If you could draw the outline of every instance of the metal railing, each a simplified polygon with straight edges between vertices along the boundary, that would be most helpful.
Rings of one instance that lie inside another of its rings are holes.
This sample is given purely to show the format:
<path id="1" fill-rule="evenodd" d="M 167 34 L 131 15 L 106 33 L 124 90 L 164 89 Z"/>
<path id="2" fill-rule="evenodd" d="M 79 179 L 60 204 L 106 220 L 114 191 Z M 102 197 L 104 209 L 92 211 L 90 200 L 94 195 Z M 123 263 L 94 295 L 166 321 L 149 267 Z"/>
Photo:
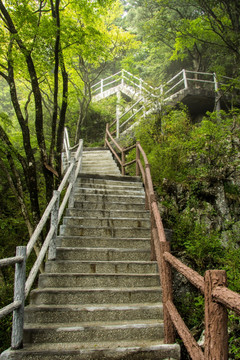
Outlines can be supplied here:
<path id="1" fill-rule="evenodd" d="M 215 73 L 201 72 L 191 71 L 183 69 L 167 82 L 155 88 L 147 84 L 146 82 L 125 70 L 121 70 L 115 74 L 104 79 L 92 86 L 92 94 L 93 98 L 100 100 L 110 95 L 115 94 L 121 91 L 135 99 L 135 102 L 124 114 L 120 115 L 118 111 L 116 112 L 115 131 L 116 138 L 119 138 L 120 132 L 124 130 L 133 119 L 144 117 L 148 114 L 174 98 L 179 94 L 183 94 L 186 91 L 191 91 L 194 89 L 199 89 L 211 91 L 215 97 L 215 101 L 218 111 L 220 108 L 220 102 L 221 92 L 230 91 L 232 83 L 234 79 L 222 76 L 218 78 Z M 236 85 L 240 91 L 240 84 L 239 80 Z"/>
<path id="2" fill-rule="evenodd" d="M 146 155 L 139 142 L 132 146 L 126 149 L 122 148 L 118 144 L 112 137 L 107 127 L 105 142 L 121 166 L 122 170 L 122 174 L 125 174 L 125 167 L 136 162 L 136 176 L 141 175 L 144 185 L 146 197 L 146 209 L 150 210 L 151 224 L 151 260 L 157 260 L 161 282 L 164 320 L 164 343 L 171 344 L 175 342 L 175 331 L 176 329 L 183 342 L 191 358 L 195 360 L 206 360 L 215 359 L 228 360 L 228 317 L 227 308 L 240 315 L 240 294 L 232 291 L 227 287 L 226 271 L 222 270 L 207 270 L 204 277 L 199 274 L 183 263 L 171 254 L 170 245 L 166 238 L 162 221 L 154 191 L 149 162 Z M 204 294 L 205 302 L 205 333 L 204 350 L 200 347 L 187 327 L 174 304 L 173 297 L 172 267 L 187 278 L 200 292 Z M 126 164 L 125 157 L 125 152 L 136 147 L 136 158 Z M 117 150 L 115 151 L 108 140 L 109 137 Z M 122 159 L 117 155 L 118 150 L 122 155 Z"/>
<path id="3" fill-rule="evenodd" d="M 132 92 L 143 98 L 145 97 L 149 97 L 153 99 L 159 98 L 163 102 L 167 101 L 170 97 L 177 95 L 180 91 L 188 89 L 193 87 L 206 89 L 217 92 L 222 86 L 228 85 L 228 84 L 235 79 L 223 76 L 217 77 L 216 73 L 202 72 L 192 71 L 183 69 L 168 81 L 157 87 L 153 87 L 140 78 L 139 78 L 125 70 L 120 71 L 115 74 L 108 77 L 93 85 L 91 89 L 93 97 L 98 95 L 103 96 L 106 91 L 113 88 L 128 86 L 132 88 Z"/>
<path id="4" fill-rule="evenodd" d="M 0 319 L 13 311 L 12 335 L 11 340 L 11 348 L 16 349 L 21 348 L 23 343 L 23 334 L 24 306 L 25 300 L 29 294 L 32 286 L 46 255 L 48 255 L 48 260 L 54 260 L 56 257 L 56 240 L 58 227 L 67 204 L 71 205 L 73 198 L 73 188 L 81 167 L 82 160 L 83 142 L 81 139 L 74 156 L 71 160 L 71 153 L 69 153 L 69 164 L 62 181 L 57 190 L 54 191 L 52 198 L 45 210 L 40 221 L 34 231 L 26 247 L 17 247 L 16 257 L 11 258 L 7 258 L 0 260 L 0 267 L 15 264 L 14 301 L 0 310 Z M 39 238 L 43 231 L 49 219 L 50 221 L 50 227 L 42 245 L 38 255 L 31 269 L 26 280 L 25 277 L 26 262 Z M 64 141 L 69 151 L 69 142 L 67 137 L 67 131 L 65 130 Z M 60 201 L 60 196 L 63 192 L 65 189 L 65 193 L 61 202 Z"/>

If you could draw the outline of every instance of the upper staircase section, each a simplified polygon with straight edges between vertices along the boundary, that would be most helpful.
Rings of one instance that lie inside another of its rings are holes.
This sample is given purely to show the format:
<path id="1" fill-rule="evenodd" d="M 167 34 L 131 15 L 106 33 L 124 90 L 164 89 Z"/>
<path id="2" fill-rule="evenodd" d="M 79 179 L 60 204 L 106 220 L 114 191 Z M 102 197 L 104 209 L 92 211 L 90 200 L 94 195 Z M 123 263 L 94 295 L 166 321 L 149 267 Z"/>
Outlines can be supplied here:
<path id="1" fill-rule="evenodd" d="M 149 108 L 153 110 L 160 107 L 164 104 L 175 106 L 179 101 L 188 106 L 189 110 L 193 117 L 203 114 L 207 111 L 219 110 L 220 108 L 225 109 L 227 105 L 233 102 L 239 104 L 238 97 L 240 88 L 240 84 L 233 79 L 225 76 L 217 77 L 215 73 L 199 72 L 187 70 L 183 69 L 171 79 L 157 87 L 153 87 L 141 79 L 130 73 L 125 70 L 122 70 L 115 74 L 104 79 L 92 86 L 92 101 L 98 101 L 120 92 L 129 97 L 138 103 L 143 102 L 145 107 L 150 104 Z"/>

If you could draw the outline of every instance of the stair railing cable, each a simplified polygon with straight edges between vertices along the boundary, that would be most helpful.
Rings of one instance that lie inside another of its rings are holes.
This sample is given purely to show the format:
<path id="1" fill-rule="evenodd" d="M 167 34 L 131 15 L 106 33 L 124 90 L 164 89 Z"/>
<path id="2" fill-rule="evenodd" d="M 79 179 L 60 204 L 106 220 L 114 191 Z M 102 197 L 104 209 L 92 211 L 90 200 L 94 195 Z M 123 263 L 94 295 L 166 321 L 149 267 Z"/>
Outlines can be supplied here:
<path id="1" fill-rule="evenodd" d="M 82 161 L 83 141 L 80 140 L 75 154 L 73 158 L 70 162 L 63 178 L 57 190 L 54 191 L 52 198 L 45 210 L 40 221 L 36 227 L 27 245 L 22 247 L 17 247 L 16 253 L 16 257 L 1 259 L 0 262 L 0 267 L 7 266 L 15 264 L 14 298 L 14 301 L 0 310 L 0 318 L 1 318 L 13 312 L 13 317 L 11 343 L 11 349 L 20 349 L 23 345 L 24 306 L 25 301 L 38 274 L 40 269 L 40 267 L 47 255 L 49 260 L 55 260 L 56 256 L 56 240 L 58 227 L 67 204 L 69 202 L 73 201 L 73 188 L 76 180 L 81 168 Z M 47 234 L 37 257 L 26 280 L 26 262 L 46 225 L 50 218 L 50 228 Z M 60 205 L 60 197 L 64 190 L 66 190 L 62 200 Z M 67 139 L 63 140 L 68 144 L 67 143 Z"/>
<path id="2" fill-rule="evenodd" d="M 107 127 L 105 142 L 122 167 L 122 174 L 125 174 L 125 167 L 136 162 L 136 176 L 142 175 L 146 196 L 146 209 L 150 210 L 151 222 L 151 260 L 157 260 L 161 282 L 164 314 L 164 343 L 170 344 L 175 342 L 175 329 L 181 338 L 191 358 L 195 360 L 206 360 L 215 359 L 228 360 L 228 329 L 227 318 L 228 320 L 227 308 L 233 311 L 240 316 L 240 294 L 230 290 L 227 286 L 226 272 L 223 270 L 207 270 L 204 277 L 186 265 L 171 254 L 170 244 L 166 239 L 162 221 L 154 191 L 151 175 L 150 168 L 147 157 L 139 142 L 132 146 L 126 149 L 122 148 L 111 135 Z M 184 322 L 174 304 L 173 295 L 172 268 L 181 274 L 204 295 L 205 301 L 205 336 L 204 351 L 199 345 Z M 123 156 L 121 160 L 114 149 L 114 145 L 124 156 L 127 150 L 136 148 L 136 158 L 127 164 Z M 112 145 L 108 139 L 111 139 Z"/>

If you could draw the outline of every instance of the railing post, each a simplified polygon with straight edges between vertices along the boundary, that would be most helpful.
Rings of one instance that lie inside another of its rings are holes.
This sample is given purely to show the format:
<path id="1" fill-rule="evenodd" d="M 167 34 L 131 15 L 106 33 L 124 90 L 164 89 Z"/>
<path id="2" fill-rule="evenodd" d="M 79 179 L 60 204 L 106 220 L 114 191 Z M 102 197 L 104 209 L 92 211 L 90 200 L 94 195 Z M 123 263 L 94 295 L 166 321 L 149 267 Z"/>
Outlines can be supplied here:
<path id="1" fill-rule="evenodd" d="M 220 286 L 227 286 L 226 272 L 223 270 L 208 270 L 205 274 L 204 281 L 205 279 L 205 350 L 204 355 L 206 360 L 218 360 L 216 359 L 227 360 L 228 358 L 228 335 L 227 322 L 228 318 L 227 311 L 226 307 L 213 301 L 212 292 L 215 287 Z"/>
<path id="2" fill-rule="evenodd" d="M 122 68 L 121 75 L 121 85 L 124 86 L 124 71 Z"/>
<path id="3" fill-rule="evenodd" d="M 140 79 L 140 97 L 142 94 L 142 79 Z"/>
<path id="4" fill-rule="evenodd" d="M 118 140 L 120 133 L 120 123 L 119 125 L 120 117 L 120 108 L 121 96 L 121 92 L 119 91 L 117 92 L 117 96 L 116 113 L 116 137 Z"/>
<path id="5" fill-rule="evenodd" d="M 152 209 L 152 207 L 150 212 L 151 216 L 151 261 L 156 261 L 156 254 L 155 245 L 155 241 L 154 237 L 156 236 L 157 232 L 156 224 L 153 212 Z M 150 204 L 153 201 L 155 201 L 155 195 L 154 198 L 150 198 Z M 149 206 L 151 207 L 151 205 Z"/>
<path id="6" fill-rule="evenodd" d="M 71 164 L 73 163 L 74 165 L 71 173 L 69 179 L 69 183 L 72 184 L 72 188 L 69 198 L 69 205 L 67 206 L 72 207 L 74 206 L 74 184 L 75 178 L 76 164 L 76 160 L 74 159 L 76 158 L 72 159 Z"/>
<path id="7" fill-rule="evenodd" d="M 104 147 L 107 147 L 107 143 L 108 133 L 107 135 L 109 128 L 109 123 L 107 123 L 106 126 L 105 138 L 104 143 Z"/>
<path id="8" fill-rule="evenodd" d="M 16 256 L 22 256 L 24 259 L 21 263 L 16 263 L 15 268 L 14 292 L 14 301 L 20 301 L 21 303 L 20 307 L 14 310 L 13 313 L 12 329 L 11 346 L 12 349 L 19 349 L 23 347 L 23 336 L 24 314 L 25 292 L 26 263 L 26 246 L 21 246 L 16 248 Z"/>
<path id="9" fill-rule="evenodd" d="M 101 79 L 101 91 L 100 89 L 102 95 L 103 93 L 103 79 Z"/>
<path id="10" fill-rule="evenodd" d="M 160 272 L 161 282 L 163 297 L 163 304 L 164 326 L 164 343 L 169 344 L 173 344 L 175 341 L 175 328 L 170 315 L 167 309 L 166 305 L 167 301 L 173 301 L 172 278 L 172 273 L 170 264 L 164 259 L 164 252 L 170 252 L 170 243 L 166 241 L 167 242 L 165 242 L 158 240 L 159 241 L 160 251 Z"/>
<path id="11" fill-rule="evenodd" d="M 140 159 L 140 151 L 138 145 L 139 145 L 139 141 L 137 141 L 136 144 L 136 176 L 139 176 L 140 174 L 140 170 L 138 162 Z"/>
<path id="12" fill-rule="evenodd" d="M 216 110 L 218 113 L 221 109 L 220 98 L 219 87 L 217 79 L 216 73 L 213 73 L 214 81 L 215 98 Z"/>
<path id="13" fill-rule="evenodd" d="M 183 74 L 184 85 L 185 89 L 188 89 L 188 84 L 187 80 L 186 71 L 184 68 L 183 71 L 182 70 Z"/>
<path id="14" fill-rule="evenodd" d="M 123 148 L 121 159 L 122 160 L 121 167 L 121 171 L 122 175 L 125 175 L 125 165 L 124 167 L 125 163 L 125 153 Z"/>
<path id="15" fill-rule="evenodd" d="M 53 196 L 56 196 L 56 200 L 52 210 L 51 213 L 51 226 L 55 226 L 55 230 L 53 236 L 49 245 L 48 260 L 55 260 L 56 258 L 56 243 L 58 224 L 59 205 L 60 196 L 60 192 L 54 189 Z"/>
<path id="16" fill-rule="evenodd" d="M 145 184 L 145 209 L 147 210 L 151 210 L 150 206 L 151 206 L 150 200 L 149 187 L 148 178 L 146 174 L 148 172 L 146 171 L 148 168 L 150 173 L 150 164 L 146 164 L 145 169 L 145 179 L 146 177 Z"/>
<path id="17" fill-rule="evenodd" d="M 163 92 L 163 85 L 161 85 L 160 88 L 160 95 L 162 98 Z"/>

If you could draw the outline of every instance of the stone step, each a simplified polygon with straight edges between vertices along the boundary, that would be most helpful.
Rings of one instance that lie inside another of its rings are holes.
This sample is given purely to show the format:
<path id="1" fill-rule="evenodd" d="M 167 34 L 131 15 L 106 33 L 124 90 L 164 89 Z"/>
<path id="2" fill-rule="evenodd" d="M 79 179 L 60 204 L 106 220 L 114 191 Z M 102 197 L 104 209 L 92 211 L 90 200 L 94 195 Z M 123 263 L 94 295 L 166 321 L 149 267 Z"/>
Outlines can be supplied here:
<path id="1" fill-rule="evenodd" d="M 83 188 L 76 188 L 74 192 L 74 194 L 78 196 L 81 195 L 95 194 L 98 195 L 109 195 L 132 196 L 138 196 L 145 197 L 145 194 L 143 189 L 141 188 L 132 190 L 126 189 L 114 190 L 116 189 L 103 189 L 89 188 L 85 188 L 81 187 Z"/>
<path id="2" fill-rule="evenodd" d="M 137 203 L 142 204 L 143 207 L 145 203 L 145 196 L 143 195 L 111 195 L 105 194 L 107 195 L 101 194 L 81 194 L 81 201 L 94 202 L 101 202 L 105 203 L 107 202 L 130 203 Z M 78 199 L 75 200 L 78 201 Z"/>
<path id="3" fill-rule="evenodd" d="M 132 249 L 102 248 L 87 248 L 71 247 L 69 248 L 65 247 L 57 248 L 57 260 L 72 260 L 105 261 L 150 261 L 150 250 L 138 249 Z"/>
<path id="4" fill-rule="evenodd" d="M 96 159 L 102 158 L 104 157 L 113 159 L 111 152 L 108 150 L 89 151 L 85 151 L 85 149 L 82 154 L 83 158 L 89 159 L 94 158 L 98 158 Z"/>
<path id="5" fill-rule="evenodd" d="M 116 163 L 111 158 L 107 159 L 108 158 L 92 159 L 91 160 L 85 159 L 83 157 L 82 164 L 82 168 L 85 167 L 99 168 L 102 167 L 108 169 L 108 168 L 110 169 L 115 168 L 119 170 L 119 169 Z"/>
<path id="6" fill-rule="evenodd" d="M 83 154 L 82 160 L 85 165 L 85 163 L 87 164 L 89 163 L 98 164 L 99 162 L 109 164 L 116 165 L 116 163 L 114 161 L 112 156 L 108 154 L 104 154 L 100 157 L 92 156 L 86 155 L 88 154 Z"/>
<path id="7" fill-rule="evenodd" d="M 149 250 L 150 242 L 150 238 L 110 238 L 90 237 L 68 236 L 69 237 L 63 236 L 58 236 L 56 243 L 58 247 L 83 247 L 100 248 L 98 247 L 107 248 L 127 248 L 142 249 Z"/>
<path id="8" fill-rule="evenodd" d="M 120 183 L 119 185 L 115 184 L 101 183 L 95 183 L 85 182 L 84 181 L 77 183 L 75 186 L 75 191 L 76 191 L 81 188 L 97 190 L 110 190 L 115 191 L 115 190 L 119 191 L 124 190 L 131 191 L 131 190 L 135 191 L 139 191 L 144 190 L 144 189 L 141 183 L 135 182 L 137 183 L 132 183 L 132 185 L 124 184 L 126 183 Z"/>
<path id="9" fill-rule="evenodd" d="M 118 201 L 106 202 L 93 201 L 97 199 L 91 199 L 91 202 L 90 200 L 86 201 L 80 200 L 82 201 L 74 201 L 74 208 L 78 209 L 82 209 L 87 210 L 85 209 L 96 210 L 132 210 L 141 211 L 144 207 L 143 203 L 133 203 L 135 202 L 129 203 L 119 203 Z"/>
<path id="10" fill-rule="evenodd" d="M 102 176 L 102 177 L 95 175 L 97 176 L 92 176 L 81 174 L 79 174 L 78 179 L 77 177 L 75 186 L 81 186 L 81 184 L 86 184 L 89 186 L 102 185 L 109 186 L 115 186 L 132 187 L 136 186 L 141 187 L 143 186 L 141 181 L 139 177 L 130 177 L 119 175 L 121 176 Z"/>
<path id="11" fill-rule="evenodd" d="M 61 225 L 60 228 L 60 235 L 63 236 L 93 236 L 97 237 L 98 236 L 102 237 L 125 238 L 139 238 L 137 237 L 145 238 L 149 238 L 150 236 L 150 229 L 141 227 L 130 228 L 126 227 L 115 227 L 115 228 L 107 226 L 103 227 L 89 227 L 73 226 L 73 225 L 70 227 L 65 225 Z"/>
<path id="12" fill-rule="evenodd" d="M 106 324 L 105 322 L 87 323 L 72 323 L 71 326 L 65 323 L 53 325 L 47 324 L 39 324 L 37 328 L 32 324 L 26 324 L 24 330 L 24 343 L 66 343 L 92 341 L 112 341 L 131 340 L 129 339 L 138 340 L 142 339 L 144 342 L 146 339 L 157 340 L 163 338 L 163 322 L 160 320 L 147 320 L 143 321 L 139 320 L 139 321 L 113 322 L 109 322 Z"/>
<path id="13" fill-rule="evenodd" d="M 74 226 L 93 227 L 99 227 L 97 228 L 106 227 L 119 228 L 123 227 L 128 228 L 146 228 L 150 231 L 150 221 L 149 219 L 145 219 L 123 218 L 94 218 L 90 217 L 86 218 L 75 217 L 71 216 L 72 217 L 65 216 L 63 219 L 63 225 L 70 227 Z"/>
<path id="14" fill-rule="evenodd" d="M 120 175 L 120 171 L 116 164 L 108 164 L 107 162 L 99 161 L 96 163 L 82 163 L 81 171 L 83 172 L 94 169 L 95 170 L 103 170 L 107 172 L 111 173 L 112 170 L 117 170 Z"/>
<path id="15" fill-rule="evenodd" d="M 58 287 L 62 288 L 67 287 L 90 287 L 94 288 L 99 287 L 134 287 L 134 286 L 138 287 L 151 286 L 155 287 L 159 285 L 160 287 L 159 274 L 119 274 L 113 273 L 115 274 L 82 273 L 44 273 L 39 275 L 38 286 L 41 288 L 50 288 Z"/>
<path id="16" fill-rule="evenodd" d="M 117 341 L 117 348 L 115 342 L 107 342 L 101 341 L 99 344 L 97 341 L 80 343 L 71 343 L 41 344 L 35 345 L 26 344 L 24 349 L 15 351 L 8 350 L 1 355 L 1 360 L 13 359 L 18 360 L 97 360 L 169 360 L 169 358 L 176 360 L 180 360 L 180 347 L 176 344 L 162 344 L 161 340 L 152 341 L 146 340 L 133 340 L 129 341 Z M 12 356 L 13 352 L 14 354 L 14 359 Z"/>
<path id="17" fill-rule="evenodd" d="M 136 304 L 127 304 L 123 305 L 117 304 L 71 305 L 46 305 L 34 306 L 36 305 L 26 306 L 24 314 L 25 322 L 34 324 L 39 323 L 67 323 L 76 322 L 83 323 L 81 322 L 106 321 L 117 321 L 136 320 L 163 319 L 163 311 L 161 303 L 138 303 Z"/>
<path id="18" fill-rule="evenodd" d="M 127 304 L 140 303 L 153 302 L 153 303 L 161 301 L 161 290 L 160 285 L 156 287 L 132 288 L 101 288 L 101 287 L 93 289 L 85 288 L 53 288 L 35 289 L 31 291 L 30 298 L 30 303 L 37 305 L 47 304 L 58 305 L 73 304 L 71 305 L 88 304 L 107 304 L 111 303 L 120 304 Z"/>
<path id="19" fill-rule="evenodd" d="M 149 219 L 149 211 L 145 210 L 115 210 L 87 210 L 72 208 L 68 208 L 66 212 L 66 216 L 81 217 L 89 217 L 87 216 L 98 218 L 121 218 L 119 217 L 126 218 L 145 218 Z"/>
<path id="20" fill-rule="evenodd" d="M 118 175 L 119 173 L 119 171 L 117 170 L 113 170 L 109 171 L 108 169 L 106 170 L 102 169 L 104 170 L 99 170 L 91 168 L 87 169 L 85 169 L 85 170 L 81 172 L 84 174 L 90 174 L 107 175 L 109 174 L 114 175 Z"/>
<path id="21" fill-rule="evenodd" d="M 110 273 L 114 274 L 123 273 L 129 273 L 144 274 L 155 273 L 158 271 L 156 262 L 140 261 L 131 262 L 127 261 L 76 261 L 56 260 L 54 261 L 48 261 L 45 266 L 45 271 L 48 273 L 60 272 L 67 273 Z"/>

